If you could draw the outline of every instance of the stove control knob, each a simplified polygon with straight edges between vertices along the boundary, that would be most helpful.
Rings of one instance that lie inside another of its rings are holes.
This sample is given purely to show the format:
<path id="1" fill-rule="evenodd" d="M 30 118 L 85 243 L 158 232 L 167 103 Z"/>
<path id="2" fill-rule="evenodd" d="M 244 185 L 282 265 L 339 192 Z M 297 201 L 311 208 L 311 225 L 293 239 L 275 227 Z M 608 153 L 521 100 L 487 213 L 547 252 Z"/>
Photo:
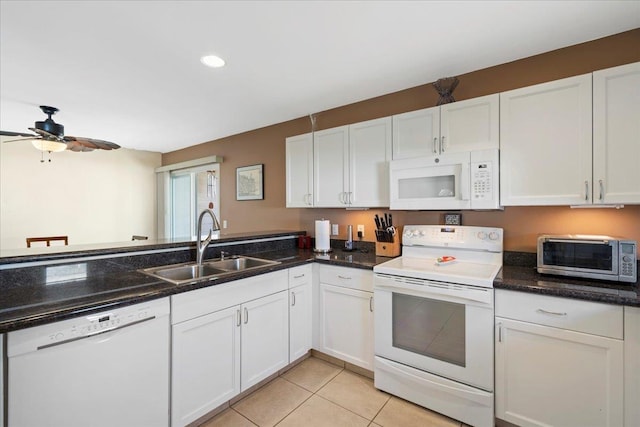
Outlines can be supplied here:
<path id="1" fill-rule="evenodd" d="M 497 240 L 499 238 L 499 234 L 496 232 L 493 232 L 489 233 L 489 239 L 492 240 Z"/>
<path id="2" fill-rule="evenodd" d="M 488 237 L 487 236 L 486 232 L 482 231 L 481 231 L 477 233 L 477 237 L 482 240 L 484 240 Z"/>
<path id="3" fill-rule="evenodd" d="M 421 231 L 418 231 L 418 235 L 421 237 L 424 237 L 425 236 L 425 232 L 423 230 L 419 230 Z"/>
<path id="4" fill-rule="evenodd" d="M 413 233 L 411 229 L 407 229 L 404 233 L 405 236 L 410 237 L 411 237 Z"/>

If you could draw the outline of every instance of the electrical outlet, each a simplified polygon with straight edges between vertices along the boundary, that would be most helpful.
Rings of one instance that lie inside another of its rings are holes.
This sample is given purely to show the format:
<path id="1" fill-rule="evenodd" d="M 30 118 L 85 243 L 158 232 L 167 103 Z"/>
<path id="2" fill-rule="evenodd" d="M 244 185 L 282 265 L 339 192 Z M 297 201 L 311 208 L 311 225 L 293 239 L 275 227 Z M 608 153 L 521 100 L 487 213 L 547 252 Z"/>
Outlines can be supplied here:
<path id="1" fill-rule="evenodd" d="M 334 235 L 334 236 L 339 234 L 339 224 L 332 224 L 332 235 Z"/>
<path id="2" fill-rule="evenodd" d="M 357 227 L 358 237 L 364 238 L 364 225 L 357 225 Z"/>
<path id="3" fill-rule="evenodd" d="M 223 229 L 226 229 L 228 226 L 227 220 L 223 220 Z"/>

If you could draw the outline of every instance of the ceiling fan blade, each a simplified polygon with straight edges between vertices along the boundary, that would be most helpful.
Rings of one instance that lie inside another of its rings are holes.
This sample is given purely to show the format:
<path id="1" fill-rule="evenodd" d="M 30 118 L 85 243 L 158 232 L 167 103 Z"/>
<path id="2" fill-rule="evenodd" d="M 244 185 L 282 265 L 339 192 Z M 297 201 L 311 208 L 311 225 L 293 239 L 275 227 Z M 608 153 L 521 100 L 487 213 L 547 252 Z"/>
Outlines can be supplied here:
<path id="1" fill-rule="evenodd" d="M 76 141 L 66 141 L 67 146 L 67 150 L 75 152 L 85 152 L 92 151 L 95 149 L 94 148 L 84 145 Z"/>
<path id="2" fill-rule="evenodd" d="M 23 133 L 6 131 L 0 131 L 0 136 L 10 136 L 29 137 L 36 137 L 36 135 L 32 134 Z"/>
<path id="3" fill-rule="evenodd" d="M 29 135 L 28 137 L 25 133 L 25 135 L 21 135 L 20 134 L 21 138 L 8 140 L 3 141 L 3 143 L 6 143 L 20 141 L 31 141 L 43 139 L 39 137 L 34 135 Z"/>
<path id="4" fill-rule="evenodd" d="M 42 129 L 33 128 L 29 128 L 27 129 L 31 130 L 39 135 L 40 135 L 45 139 L 53 141 L 62 141 L 62 138 L 61 138 L 56 135 L 46 131 Z"/>
<path id="5" fill-rule="evenodd" d="M 87 148 L 94 149 L 111 150 L 120 148 L 120 146 L 114 143 L 106 141 L 96 139 L 80 137 L 66 136 L 65 135 L 64 140 L 68 143 L 75 143 L 86 147 Z"/>

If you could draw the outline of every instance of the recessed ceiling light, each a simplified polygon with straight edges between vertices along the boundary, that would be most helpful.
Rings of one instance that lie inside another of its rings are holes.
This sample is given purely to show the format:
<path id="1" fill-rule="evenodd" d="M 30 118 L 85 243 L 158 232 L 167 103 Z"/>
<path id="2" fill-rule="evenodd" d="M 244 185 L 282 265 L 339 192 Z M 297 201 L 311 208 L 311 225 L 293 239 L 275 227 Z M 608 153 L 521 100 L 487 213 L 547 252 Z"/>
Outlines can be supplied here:
<path id="1" fill-rule="evenodd" d="M 214 68 L 219 68 L 224 66 L 225 65 L 225 61 L 221 58 L 217 56 L 213 55 L 209 55 L 201 57 L 201 62 L 205 65 Z"/>

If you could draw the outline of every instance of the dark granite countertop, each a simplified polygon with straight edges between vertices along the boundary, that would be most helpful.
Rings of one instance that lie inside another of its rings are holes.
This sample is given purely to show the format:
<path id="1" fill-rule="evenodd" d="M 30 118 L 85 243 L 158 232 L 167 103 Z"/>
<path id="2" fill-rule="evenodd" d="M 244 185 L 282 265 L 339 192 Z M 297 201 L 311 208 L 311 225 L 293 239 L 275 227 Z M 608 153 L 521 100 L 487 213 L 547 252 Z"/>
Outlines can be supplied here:
<path id="1" fill-rule="evenodd" d="M 630 283 L 594 280 L 539 274 L 536 269 L 536 253 L 505 252 L 504 265 L 494 282 L 494 288 L 548 295 L 620 305 L 636 306 L 640 308 L 640 282 Z"/>
<path id="2" fill-rule="evenodd" d="M 195 239 L 174 238 L 176 239 L 142 240 L 108 243 L 62 246 L 40 247 L 12 249 L 0 249 L 0 266 L 7 264 L 61 260 L 72 257 L 111 255 L 141 251 L 178 248 L 195 248 Z M 270 239 L 295 235 L 306 235 L 305 231 L 281 230 L 235 233 L 215 232 L 210 245 L 225 244 L 241 241 L 268 238 Z"/>
<path id="3" fill-rule="evenodd" d="M 239 272 L 215 279 L 186 285 L 176 285 L 159 280 L 138 271 L 143 268 L 194 261 L 195 253 L 192 248 L 177 247 L 175 251 L 138 255 L 127 252 L 127 256 L 118 256 L 119 248 L 113 254 L 113 258 L 83 260 L 79 252 L 67 252 L 65 257 L 59 254 L 54 260 L 45 255 L 44 259 L 51 262 L 39 265 L 17 268 L 0 269 L 0 333 L 39 325 L 120 306 L 137 303 L 257 275 L 301 265 L 312 262 L 372 270 L 375 265 L 390 259 L 376 256 L 374 247 L 370 246 L 361 251 L 347 252 L 337 249 L 327 254 L 316 254 L 312 250 L 295 248 L 296 238 L 271 242 L 249 243 L 242 245 L 208 247 L 205 259 L 218 257 L 221 250 L 279 261 L 279 264 L 251 271 Z M 43 258 L 31 255 L 29 262 L 38 264 Z M 155 249 L 173 248 L 173 242 L 165 246 L 155 243 Z M 259 235 L 258 239 L 268 237 L 280 237 L 280 233 Z M 92 248 L 90 253 L 82 252 L 84 256 L 96 254 Z M 144 252 L 152 250 L 148 246 Z M 282 235 L 290 235 L 291 231 Z"/>

